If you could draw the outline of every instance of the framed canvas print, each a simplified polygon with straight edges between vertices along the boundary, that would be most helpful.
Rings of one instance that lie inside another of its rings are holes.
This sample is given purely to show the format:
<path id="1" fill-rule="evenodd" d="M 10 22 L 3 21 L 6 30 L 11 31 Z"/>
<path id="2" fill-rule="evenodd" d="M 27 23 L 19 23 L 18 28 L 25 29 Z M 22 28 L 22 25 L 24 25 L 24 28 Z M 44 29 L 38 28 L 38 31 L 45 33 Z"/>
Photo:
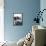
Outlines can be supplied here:
<path id="1" fill-rule="evenodd" d="M 16 24 L 16 26 L 24 24 L 23 23 L 23 15 L 19 13 L 15 14 L 14 13 L 13 20 L 13 25 L 15 26 Z"/>

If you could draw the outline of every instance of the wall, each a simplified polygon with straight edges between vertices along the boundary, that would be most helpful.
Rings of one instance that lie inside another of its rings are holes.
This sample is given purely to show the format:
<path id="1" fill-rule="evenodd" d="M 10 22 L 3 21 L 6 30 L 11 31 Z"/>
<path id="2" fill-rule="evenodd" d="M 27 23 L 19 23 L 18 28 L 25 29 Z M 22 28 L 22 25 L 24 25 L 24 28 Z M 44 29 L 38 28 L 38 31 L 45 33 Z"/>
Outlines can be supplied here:
<path id="1" fill-rule="evenodd" d="M 40 10 L 43 11 L 41 10 L 46 9 L 46 4 L 46 0 L 40 0 Z M 46 17 L 46 10 L 43 12 L 42 18 L 43 16 L 43 23 L 41 20 L 40 25 L 45 26 L 46 26 L 46 19 L 45 21 Z"/>
<path id="2" fill-rule="evenodd" d="M 40 0 L 4 0 L 5 5 L 4 3 L 5 7 L 4 5 L 4 22 L 5 30 L 4 28 L 5 34 L 5 40 L 10 41 L 17 41 L 21 38 L 25 36 L 29 31 L 31 31 L 33 20 L 35 16 L 36 18 L 36 11 L 37 13 L 40 9 Z M 23 25 L 21 26 L 13 26 L 13 13 L 23 13 Z"/>

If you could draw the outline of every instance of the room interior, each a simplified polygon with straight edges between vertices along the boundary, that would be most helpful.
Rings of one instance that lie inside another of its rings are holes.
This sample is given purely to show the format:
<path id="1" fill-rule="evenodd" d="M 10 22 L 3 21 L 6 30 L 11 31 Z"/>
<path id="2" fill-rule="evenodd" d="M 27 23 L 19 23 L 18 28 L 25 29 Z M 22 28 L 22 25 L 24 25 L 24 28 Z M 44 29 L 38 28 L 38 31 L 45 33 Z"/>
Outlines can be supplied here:
<path id="1" fill-rule="evenodd" d="M 46 5 L 45 7 L 46 3 L 46 0 L 0 0 L 0 46 L 46 46 L 46 15 L 45 17 L 46 13 Z M 34 20 L 35 17 L 35 22 Z M 40 12 L 40 13 L 39 14 L 39 12 Z M 38 18 L 38 19 L 37 20 L 37 18 Z M 37 22 L 38 21 L 40 22 Z"/>

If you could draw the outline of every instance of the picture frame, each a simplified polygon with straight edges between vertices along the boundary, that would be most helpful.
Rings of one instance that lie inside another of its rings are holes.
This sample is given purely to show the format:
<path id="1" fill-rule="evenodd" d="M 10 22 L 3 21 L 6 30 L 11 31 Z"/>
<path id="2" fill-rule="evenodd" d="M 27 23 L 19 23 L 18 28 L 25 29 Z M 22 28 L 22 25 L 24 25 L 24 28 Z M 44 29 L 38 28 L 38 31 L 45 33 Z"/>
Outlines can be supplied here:
<path id="1" fill-rule="evenodd" d="M 14 13 L 13 18 L 13 25 L 15 26 L 19 26 L 23 25 L 23 14 L 21 13 Z"/>

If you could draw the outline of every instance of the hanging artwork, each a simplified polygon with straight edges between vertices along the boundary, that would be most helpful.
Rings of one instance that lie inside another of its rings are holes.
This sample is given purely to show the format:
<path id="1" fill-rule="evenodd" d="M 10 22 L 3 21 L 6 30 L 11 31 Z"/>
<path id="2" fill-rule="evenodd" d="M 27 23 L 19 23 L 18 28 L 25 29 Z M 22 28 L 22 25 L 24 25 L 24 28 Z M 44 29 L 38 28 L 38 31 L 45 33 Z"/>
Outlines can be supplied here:
<path id="1" fill-rule="evenodd" d="M 18 14 L 14 14 L 13 19 L 13 23 L 14 27 L 15 25 L 19 26 L 17 25 L 22 25 L 23 23 L 23 15 L 19 13 L 20 14 L 16 13 Z"/>

